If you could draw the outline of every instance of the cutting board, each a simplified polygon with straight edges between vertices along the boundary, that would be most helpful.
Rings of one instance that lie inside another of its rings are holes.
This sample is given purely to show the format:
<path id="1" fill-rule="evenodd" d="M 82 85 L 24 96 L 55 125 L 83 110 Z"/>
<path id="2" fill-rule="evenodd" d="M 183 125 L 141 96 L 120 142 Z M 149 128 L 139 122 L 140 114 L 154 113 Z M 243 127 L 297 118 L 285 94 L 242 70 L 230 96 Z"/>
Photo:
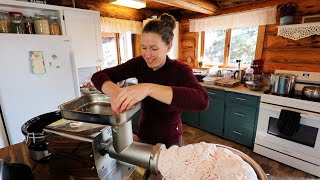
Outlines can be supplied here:
<path id="1" fill-rule="evenodd" d="M 214 81 L 214 85 L 226 87 L 234 87 L 240 85 L 240 81 L 239 79 L 223 78 L 221 79 L 217 79 L 219 80 Z"/>

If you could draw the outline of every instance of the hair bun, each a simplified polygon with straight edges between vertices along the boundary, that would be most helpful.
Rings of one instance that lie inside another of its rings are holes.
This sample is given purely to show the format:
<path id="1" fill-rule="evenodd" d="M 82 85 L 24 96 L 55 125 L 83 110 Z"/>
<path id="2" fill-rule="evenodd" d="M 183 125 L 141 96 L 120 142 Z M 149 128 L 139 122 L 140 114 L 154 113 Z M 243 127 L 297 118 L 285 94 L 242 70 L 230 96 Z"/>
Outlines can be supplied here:
<path id="1" fill-rule="evenodd" d="M 176 23 L 175 19 L 172 15 L 165 13 L 161 15 L 160 18 L 162 26 L 166 26 L 172 29 L 173 31 L 174 27 L 175 29 Z"/>

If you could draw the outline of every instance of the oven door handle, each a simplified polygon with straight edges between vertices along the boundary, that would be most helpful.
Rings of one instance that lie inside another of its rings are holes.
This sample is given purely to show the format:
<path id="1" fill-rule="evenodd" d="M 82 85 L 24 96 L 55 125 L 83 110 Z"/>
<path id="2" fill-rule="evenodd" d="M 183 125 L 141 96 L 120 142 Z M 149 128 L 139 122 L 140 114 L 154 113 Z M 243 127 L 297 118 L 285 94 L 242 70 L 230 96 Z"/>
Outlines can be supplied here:
<path id="1" fill-rule="evenodd" d="M 301 117 L 305 118 L 312 119 L 320 120 L 320 115 L 309 112 L 303 111 L 298 110 L 289 108 L 280 108 L 276 106 L 272 105 L 262 104 L 260 104 L 260 109 L 263 108 L 273 110 L 271 111 L 281 112 L 281 109 L 284 109 L 292 111 L 299 113 L 300 113 Z"/>
<path id="2" fill-rule="evenodd" d="M 303 116 L 303 118 L 315 120 L 320 120 L 320 116 L 318 116 L 320 115 L 316 116 L 310 114 L 300 113 L 301 119 Z"/>

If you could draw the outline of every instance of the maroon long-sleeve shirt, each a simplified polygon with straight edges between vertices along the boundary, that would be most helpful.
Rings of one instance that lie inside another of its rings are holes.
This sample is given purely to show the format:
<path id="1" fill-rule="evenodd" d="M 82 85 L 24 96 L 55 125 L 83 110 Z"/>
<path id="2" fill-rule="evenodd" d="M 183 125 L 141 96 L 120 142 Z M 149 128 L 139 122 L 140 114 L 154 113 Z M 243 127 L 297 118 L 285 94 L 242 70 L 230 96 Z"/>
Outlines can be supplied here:
<path id="1" fill-rule="evenodd" d="M 100 71 L 94 74 L 91 79 L 93 83 L 98 90 L 101 90 L 102 84 L 106 81 L 110 80 L 115 83 L 133 77 L 137 78 L 138 83 L 153 83 L 172 87 L 173 93 L 173 98 L 170 105 L 161 102 L 150 97 L 143 99 L 141 104 L 142 111 L 138 126 L 138 136 L 148 143 L 153 144 L 159 143 L 170 144 L 174 144 L 178 143 L 182 134 L 182 124 L 180 115 L 182 110 L 197 111 L 205 110 L 209 104 L 207 92 L 204 87 L 199 84 L 190 67 L 177 61 L 172 60 L 167 56 L 165 64 L 159 69 L 155 71 L 151 68 L 149 68 L 143 58 L 141 56 L 132 59 L 121 65 Z"/>

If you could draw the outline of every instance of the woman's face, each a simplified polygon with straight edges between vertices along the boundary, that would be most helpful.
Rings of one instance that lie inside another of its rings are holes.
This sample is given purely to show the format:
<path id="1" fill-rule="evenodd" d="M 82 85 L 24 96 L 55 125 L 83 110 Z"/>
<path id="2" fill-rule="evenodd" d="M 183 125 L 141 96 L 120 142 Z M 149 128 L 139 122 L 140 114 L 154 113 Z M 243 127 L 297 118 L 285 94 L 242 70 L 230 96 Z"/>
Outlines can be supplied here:
<path id="1" fill-rule="evenodd" d="M 161 37 L 159 34 L 153 33 L 142 33 L 141 41 L 141 50 L 142 56 L 146 62 L 149 68 L 151 68 L 154 70 L 156 70 L 160 68 L 165 64 L 166 58 L 166 54 L 168 53 L 172 46 L 172 44 L 168 45 L 167 45 L 163 42 Z"/>

